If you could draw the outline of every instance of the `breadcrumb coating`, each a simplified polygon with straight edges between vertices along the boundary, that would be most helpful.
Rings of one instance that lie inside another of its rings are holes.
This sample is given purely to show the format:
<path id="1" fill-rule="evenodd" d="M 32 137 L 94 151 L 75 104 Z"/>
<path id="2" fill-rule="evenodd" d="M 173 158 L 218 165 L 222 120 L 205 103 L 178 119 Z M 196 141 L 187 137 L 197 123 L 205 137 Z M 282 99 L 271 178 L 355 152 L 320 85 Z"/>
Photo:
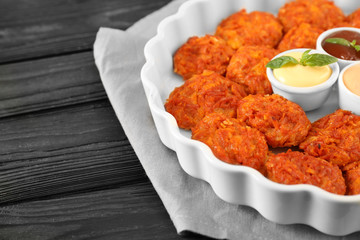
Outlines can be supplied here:
<path id="1" fill-rule="evenodd" d="M 226 77 L 230 80 L 240 84 L 244 87 L 247 94 L 270 94 L 273 92 L 272 89 L 271 84 L 268 79 L 266 72 L 266 65 L 274 56 L 278 54 L 278 51 L 272 48 L 261 46 L 241 46 L 236 52 L 233 56 L 228 66 L 227 71 Z"/>
<path id="2" fill-rule="evenodd" d="M 323 31 L 322 29 L 311 25 L 307 23 L 302 23 L 298 26 L 292 27 L 284 36 L 280 42 L 278 46 L 278 50 L 281 52 L 297 48 L 303 48 L 316 49 L 316 45 L 317 39 L 319 36 Z"/>
<path id="3" fill-rule="evenodd" d="M 225 41 L 219 37 L 210 35 L 206 35 L 202 37 L 194 36 L 188 39 L 188 41 L 181 46 L 176 52 L 173 59 L 174 65 L 174 72 L 182 76 L 185 81 L 191 77 L 196 74 L 201 74 L 205 70 L 213 71 L 221 75 L 225 75 L 227 67 L 231 58 L 234 53 L 233 49 L 227 45 Z"/>
<path id="4" fill-rule="evenodd" d="M 326 30 L 337 26 L 341 22 L 345 21 L 345 16 L 342 10 L 333 3 L 335 2 L 328 0 L 296 0 L 287 3 L 280 8 L 278 12 L 278 18 L 282 24 L 284 28 L 285 33 L 289 31 L 291 28 L 299 26 L 302 23 L 307 23 L 314 27 L 317 27 Z"/>
<path id="5" fill-rule="evenodd" d="M 171 93 L 165 104 L 165 109 L 175 117 L 180 128 L 186 129 L 190 129 L 196 125 L 205 115 L 214 112 L 221 112 L 231 117 L 236 117 L 237 105 L 239 100 L 243 98 L 246 94 L 242 86 L 239 85 L 214 72 L 205 71 L 202 75 L 195 75 L 179 87 L 175 88 Z"/>
<path id="6" fill-rule="evenodd" d="M 264 135 L 255 129 L 247 126 L 242 122 L 236 119 L 227 117 L 226 115 L 218 113 L 213 113 L 204 117 L 192 130 L 192 139 L 198 140 L 208 145 L 216 157 L 225 162 L 232 164 L 248 166 L 254 168 L 264 174 L 264 165 L 268 152 L 268 147 Z"/>
<path id="7" fill-rule="evenodd" d="M 237 49 L 242 46 L 252 46 L 250 45 L 260 46 L 275 47 L 278 43 L 282 37 L 283 33 L 282 32 L 283 27 L 275 16 L 270 13 L 258 11 L 254 11 L 248 14 L 245 9 L 239 11 L 222 20 L 220 24 L 217 27 L 215 35 L 220 37 L 224 39 L 233 49 Z"/>
<path id="8" fill-rule="evenodd" d="M 360 28 L 360 8 L 359 8 L 354 11 L 348 16 L 347 15 L 346 21 L 349 25 L 347 26 L 352 27 Z"/>
<path id="9" fill-rule="evenodd" d="M 265 165 L 266 169 L 267 177 L 274 182 L 291 185 L 296 184 L 310 184 L 321 188 L 329 192 L 341 195 L 346 194 L 346 188 L 345 181 L 342 175 L 342 173 L 338 166 L 321 159 L 296 151 L 289 150 L 285 153 L 281 153 L 270 156 Z"/>
<path id="10" fill-rule="evenodd" d="M 281 96 L 276 94 L 268 95 L 261 95 L 249 95 L 241 100 L 239 103 L 237 113 L 237 118 L 247 124 L 247 125 L 257 129 L 265 135 L 268 144 L 272 147 L 287 147 L 296 146 L 304 140 L 307 135 L 310 128 L 311 128 L 311 124 L 304 111 L 298 104 L 292 102 Z"/>
<path id="11" fill-rule="evenodd" d="M 307 137 L 298 147 L 302 149 L 310 155 L 321 158 L 338 165 L 341 167 L 353 162 L 360 161 L 360 116 L 353 114 L 349 111 L 339 109 L 333 113 L 329 114 L 314 122 Z"/>

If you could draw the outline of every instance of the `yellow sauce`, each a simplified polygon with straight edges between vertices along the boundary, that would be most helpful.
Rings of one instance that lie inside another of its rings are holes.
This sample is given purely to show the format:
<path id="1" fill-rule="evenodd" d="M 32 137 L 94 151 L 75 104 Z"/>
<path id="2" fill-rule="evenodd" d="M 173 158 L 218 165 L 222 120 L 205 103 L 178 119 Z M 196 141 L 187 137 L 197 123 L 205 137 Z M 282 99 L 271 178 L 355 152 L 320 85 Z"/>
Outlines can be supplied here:
<path id="1" fill-rule="evenodd" d="M 312 67 L 310 66 L 304 66 L 297 64 L 298 65 L 289 64 L 277 69 L 274 69 L 273 72 L 276 79 L 284 84 L 291 86 L 298 87 L 309 87 L 314 86 L 320 84 L 324 82 L 329 78 L 332 73 L 331 69 L 328 65 L 319 67 L 319 66 Z M 303 53 L 301 52 L 291 52 L 286 54 L 286 56 L 292 56 L 299 61 Z"/>
<path id="2" fill-rule="evenodd" d="M 344 72 L 343 77 L 343 81 L 346 87 L 352 92 L 360 96 L 360 64 L 357 64 L 349 68 Z"/>

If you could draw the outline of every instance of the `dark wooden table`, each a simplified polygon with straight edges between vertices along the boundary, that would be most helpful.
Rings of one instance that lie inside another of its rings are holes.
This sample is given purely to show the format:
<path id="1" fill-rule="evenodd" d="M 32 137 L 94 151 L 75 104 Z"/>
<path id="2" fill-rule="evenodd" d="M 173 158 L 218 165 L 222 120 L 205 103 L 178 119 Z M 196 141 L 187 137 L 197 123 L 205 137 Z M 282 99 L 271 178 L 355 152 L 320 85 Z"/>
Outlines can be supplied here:
<path id="1" fill-rule="evenodd" d="M 100 26 L 125 29 L 141 18 L 167 4 L 170 0 L 52 0 L 0 0 L 0 184 L 0 239 L 201 239 L 206 238 L 190 233 L 183 237 L 178 236 L 172 223 L 157 194 L 150 183 L 121 126 L 107 98 L 94 63 L 92 48 L 96 33 Z"/>

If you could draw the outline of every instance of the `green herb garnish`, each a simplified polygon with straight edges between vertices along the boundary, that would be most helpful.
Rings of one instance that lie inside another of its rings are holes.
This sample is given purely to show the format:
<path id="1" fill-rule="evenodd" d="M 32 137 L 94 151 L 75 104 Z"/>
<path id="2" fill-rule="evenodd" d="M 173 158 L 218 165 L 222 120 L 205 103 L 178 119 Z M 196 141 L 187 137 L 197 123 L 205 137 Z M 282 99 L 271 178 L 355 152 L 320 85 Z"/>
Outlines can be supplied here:
<path id="1" fill-rule="evenodd" d="M 341 45 L 355 48 L 356 51 L 360 51 L 360 45 L 356 45 L 356 40 L 351 41 L 351 42 L 343 38 L 329 38 L 324 41 L 326 42 L 336 44 L 337 44 Z"/>
<path id="2" fill-rule="evenodd" d="M 285 65 L 288 64 L 297 64 L 305 66 L 323 66 L 328 65 L 332 63 L 337 62 L 337 58 L 324 54 L 320 54 L 316 53 L 314 54 L 310 54 L 308 53 L 312 50 L 308 50 L 303 53 L 301 58 L 300 61 L 299 61 L 293 57 L 289 56 L 282 56 L 274 59 L 269 62 L 266 66 L 272 69 L 280 68 Z"/>

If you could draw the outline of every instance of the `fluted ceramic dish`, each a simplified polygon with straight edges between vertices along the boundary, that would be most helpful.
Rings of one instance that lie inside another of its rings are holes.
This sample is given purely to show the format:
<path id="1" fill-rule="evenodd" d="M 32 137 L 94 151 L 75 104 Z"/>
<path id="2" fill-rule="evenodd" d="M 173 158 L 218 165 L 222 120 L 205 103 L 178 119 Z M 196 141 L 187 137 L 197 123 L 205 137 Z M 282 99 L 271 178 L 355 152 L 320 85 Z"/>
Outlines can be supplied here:
<path id="1" fill-rule="evenodd" d="M 177 48 L 184 43 L 191 36 L 201 36 L 207 33 L 214 33 L 216 27 L 222 19 L 244 7 L 249 12 L 256 10 L 266 11 L 276 14 L 279 8 L 284 4 L 286 0 L 191 0 L 183 4 L 175 15 L 166 18 L 158 25 L 158 34 L 146 44 L 145 51 L 146 62 L 141 72 L 141 77 L 153 118 L 162 142 L 177 153 L 179 162 L 185 172 L 194 177 L 208 182 L 219 197 L 228 203 L 251 206 L 266 218 L 276 223 L 285 224 L 302 223 L 313 227 L 324 233 L 332 235 L 346 235 L 360 230 L 360 195 L 352 196 L 342 196 L 330 193 L 312 185 L 284 185 L 270 181 L 254 169 L 244 166 L 231 165 L 221 161 L 215 157 L 209 147 L 202 143 L 191 139 L 191 132 L 179 129 L 174 117 L 165 111 L 164 104 L 170 93 L 176 86 L 180 86 L 184 81 L 173 72 L 172 57 Z M 336 110 L 338 106 L 338 98 L 335 90 L 322 107 L 315 111 L 307 112 L 309 119 L 313 121 Z M 355 1 L 337 1 L 336 4 L 346 12 L 353 11 L 360 4 Z"/>

